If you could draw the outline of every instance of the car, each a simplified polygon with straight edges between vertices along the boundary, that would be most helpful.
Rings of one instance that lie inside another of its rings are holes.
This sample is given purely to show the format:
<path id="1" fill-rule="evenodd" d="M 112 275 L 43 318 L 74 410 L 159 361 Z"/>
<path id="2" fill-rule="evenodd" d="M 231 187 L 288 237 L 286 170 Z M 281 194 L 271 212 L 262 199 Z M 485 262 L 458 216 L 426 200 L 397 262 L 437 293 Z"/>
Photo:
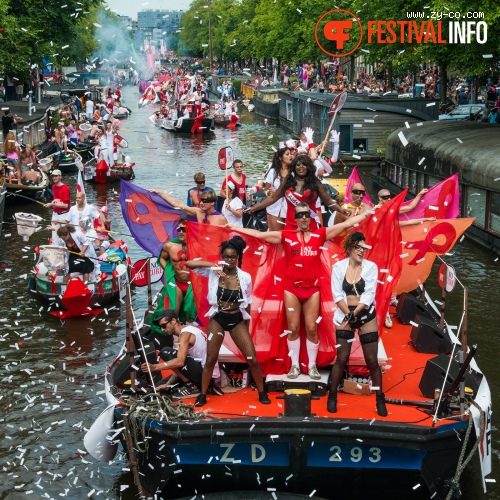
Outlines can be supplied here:
<path id="1" fill-rule="evenodd" d="M 469 120 L 472 114 L 474 116 L 479 112 L 480 112 L 484 109 L 484 105 L 478 104 L 468 104 L 466 105 L 459 105 L 452 111 L 448 114 L 443 114 L 439 115 L 439 120 Z"/>

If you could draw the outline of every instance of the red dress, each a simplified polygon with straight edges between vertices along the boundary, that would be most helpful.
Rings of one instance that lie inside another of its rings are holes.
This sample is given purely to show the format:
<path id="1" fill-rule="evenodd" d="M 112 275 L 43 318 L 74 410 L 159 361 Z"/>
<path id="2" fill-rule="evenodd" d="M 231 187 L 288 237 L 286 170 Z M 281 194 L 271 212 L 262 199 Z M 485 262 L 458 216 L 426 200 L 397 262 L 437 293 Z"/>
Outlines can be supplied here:
<path id="1" fill-rule="evenodd" d="M 318 197 L 317 193 L 314 193 L 311 200 L 309 200 L 310 190 L 306 190 L 302 195 L 290 188 L 286 192 L 284 197 L 287 203 L 287 209 L 285 223 L 285 230 L 296 230 L 298 226 L 295 219 L 295 206 L 301 202 L 305 202 L 309 206 L 311 215 L 310 231 L 313 231 L 317 229 L 321 226 L 319 217 L 316 211 L 316 201 Z"/>

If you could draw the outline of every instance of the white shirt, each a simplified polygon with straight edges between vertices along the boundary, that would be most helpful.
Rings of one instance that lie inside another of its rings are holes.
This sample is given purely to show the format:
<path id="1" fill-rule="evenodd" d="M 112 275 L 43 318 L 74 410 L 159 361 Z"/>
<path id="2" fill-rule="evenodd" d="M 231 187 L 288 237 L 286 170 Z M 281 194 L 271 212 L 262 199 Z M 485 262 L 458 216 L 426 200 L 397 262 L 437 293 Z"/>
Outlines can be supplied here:
<path id="1" fill-rule="evenodd" d="M 378 273 L 378 269 L 376 264 L 367 260 L 362 261 L 361 276 L 365 283 L 365 289 L 360 298 L 360 303 L 365 304 L 367 309 L 371 309 L 375 304 L 375 296 Z M 349 262 L 348 257 L 334 264 L 332 268 L 331 282 L 333 298 L 336 304 L 343 299 L 347 304 L 347 297 L 342 285 L 345 277 Z M 338 307 L 334 314 L 334 320 L 338 325 L 343 322 L 345 315 Z"/>
<path id="2" fill-rule="evenodd" d="M 87 100 L 85 104 L 86 110 L 87 115 L 92 114 L 93 114 L 94 108 L 94 104 L 92 100 Z"/>
<path id="3" fill-rule="evenodd" d="M 196 361 L 200 362 L 203 367 L 205 366 L 207 353 L 207 338 L 205 333 L 200 329 L 193 325 L 187 325 L 183 327 L 180 333 L 181 335 L 185 332 L 187 332 L 194 335 L 196 339 L 194 345 L 188 349 L 188 355 L 192 357 Z M 219 367 L 217 362 L 214 368 L 213 375 L 214 378 L 218 378 L 220 376 Z"/>
<path id="4" fill-rule="evenodd" d="M 201 268 L 192 269 L 193 272 L 202 276 L 208 277 L 209 281 L 208 286 L 208 301 L 211 306 L 210 310 L 204 315 L 210 318 L 214 316 L 218 312 L 219 308 L 217 298 L 217 291 L 219 283 L 219 277 L 212 268 L 204 267 L 199 267 Z M 240 310 L 244 320 L 252 319 L 251 318 L 246 309 L 252 301 L 252 282 L 250 274 L 245 272 L 236 267 L 241 289 L 242 297 L 240 304 Z"/>
<path id="5" fill-rule="evenodd" d="M 78 227 L 80 222 L 81 218 L 87 216 L 93 218 L 91 219 L 99 218 L 100 214 L 98 210 L 92 205 L 86 204 L 83 209 L 84 210 L 79 210 L 77 205 L 72 206 L 69 211 L 69 222 L 76 227 Z"/>
<path id="6" fill-rule="evenodd" d="M 233 214 L 230 210 L 226 208 L 226 204 L 225 201 L 222 210 L 222 214 L 227 218 L 228 223 L 239 227 L 243 227 L 242 217 L 238 217 Z M 243 208 L 243 203 L 239 197 L 232 199 L 230 203 L 230 207 L 235 211 Z"/>
<path id="7" fill-rule="evenodd" d="M 266 208 L 267 213 L 276 217 L 286 217 L 287 206 L 284 198 L 282 198 L 277 201 Z M 267 171 L 265 179 L 265 183 L 268 183 L 273 189 L 278 189 L 281 183 L 280 176 L 276 174 L 275 169 L 271 168 L 271 164 L 270 164 Z"/>

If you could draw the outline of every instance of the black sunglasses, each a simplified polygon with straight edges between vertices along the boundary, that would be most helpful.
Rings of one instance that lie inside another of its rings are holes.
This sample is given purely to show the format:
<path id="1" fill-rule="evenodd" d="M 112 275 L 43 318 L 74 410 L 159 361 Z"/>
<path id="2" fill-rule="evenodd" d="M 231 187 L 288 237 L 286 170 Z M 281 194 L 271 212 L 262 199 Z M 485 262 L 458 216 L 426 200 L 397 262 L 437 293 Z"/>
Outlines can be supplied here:
<path id="1" fill-rule="evenodd" d="M 305 217 L 306 218 L 311 218 L 311 216 L 310 212 L 308 212 L 302 211 L 304 212 L 299 212 L 295 213 L 295 219 L 300 219 Z"/>
<path id="2" fill-rule="evenodd" d="M 207 182 L 204 180 L 202 181 L 195 181 L 196 184 L 204 184 Z"/>
<path id="3" fill-rule="evenodd" d="M 170 320 L 162 324 L 157 325 L 159 326 L 161 330 L 166 330 L 166 326 L 173 320 Z"/>
<path id="4" fill-rule="evenodd" d="M 186 228 L 184 227 L 178 227 L 177 230 L 178 234 L 180 232 L 186 232 Z"/>
<path id="5" fill-rule="evenodd" d="M 365 190 L 352 190 L 351 192 L 354 194 L 359 195 L 365 195 Z"/>
<path id="6" fill-rule="evenodd" d="M 203 203 L 215 203 L 215 200 L 206 199 L 205 197 L 205 199 L 201 198 L 200 201 Z"/>
<path id="7" fill-rule="evenodd" d="M 385 200 L 389 200 L 391 197 L 391 195 L 383 195 L 385 196 L 380 196 L 381 199 Z"/>

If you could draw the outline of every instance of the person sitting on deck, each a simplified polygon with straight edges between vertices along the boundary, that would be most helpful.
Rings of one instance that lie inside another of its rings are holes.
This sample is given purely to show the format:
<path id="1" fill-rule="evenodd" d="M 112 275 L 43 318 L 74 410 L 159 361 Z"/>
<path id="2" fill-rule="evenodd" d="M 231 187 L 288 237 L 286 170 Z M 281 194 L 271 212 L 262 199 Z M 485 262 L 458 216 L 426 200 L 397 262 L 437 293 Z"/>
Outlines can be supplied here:
<path id="1" fill-rule="evenodd" d="M 193 397 L 198 395 L 202 382 L 202 375 L 207 355 L 207 341 L 206 334 L 199 328 L 193 325 L 183 325 L 179 320 L 177 313 L 171 309 L 165 309 L 154 321 L 154 325 L 160 328 L 165 335 L 177 337 L 178 347 L 164 347 L 160 352 L 159 356 L 163 362 L 157 364 L 143 363 L 141 367 L 142 372 L 148 373 L 148 365 L 151 372 L 157 372 L 163 370 L 173 370 L 173 374 L 160 382 L 155 388 L 159 391 L 176 389 L 171 393 L 172 399 L 180 399 L 186 397 Z M 222 391 L 212 378 L 208 389 L 210 394 L 223 395 Z M 218 363 L 214 368 L 213 376 L 218 379 L 219 375 Z"/>
<path id="2" fill-rule="evenodd" d="M 215 225 L 223 225 L 227 224 L 227 220 L 220 212 L 215 209 L 215 205 L 217 202 L 217 194 L 212 190 L 208 190 L 200 196 L 201 208 L 195 207 L 191 207 L 168 195 L 157 189 L 152 189 L 149 191 L 157 194 L 166 201 L 173 206 L 180 209 L 188 215 L 197 217 L 197 223 L 201 223 Z"/>
<path id="3" fill-rule="evenodd" d="M 42 180 L 42 176 L 39 170 L 35 169 L 36 165 L 30 165 L 29 170 L 23 173 L 21 179 L 22 184 L 25 185 L 38 185 Z"/>

